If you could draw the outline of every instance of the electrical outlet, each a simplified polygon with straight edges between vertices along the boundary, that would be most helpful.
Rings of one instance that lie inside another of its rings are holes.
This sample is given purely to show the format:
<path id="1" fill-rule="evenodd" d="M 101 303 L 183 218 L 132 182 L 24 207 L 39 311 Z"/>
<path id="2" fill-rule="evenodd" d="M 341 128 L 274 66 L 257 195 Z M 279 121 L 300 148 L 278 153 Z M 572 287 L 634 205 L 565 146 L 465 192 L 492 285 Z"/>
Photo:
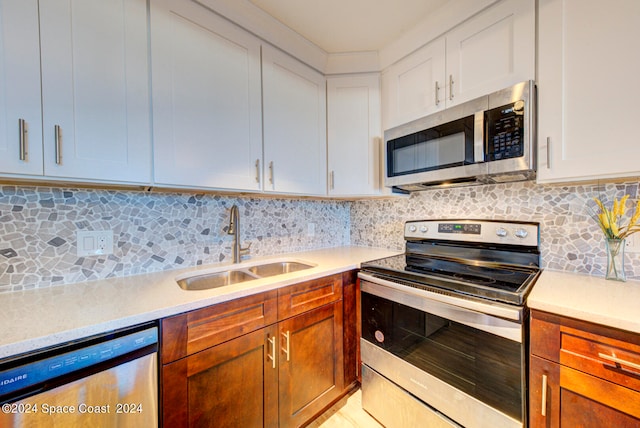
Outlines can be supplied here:
<path id="1" fill-rule="evenodd" d="M 315 223 L 308 223 L 307 234 L 308 237 L 314 237 L 315 235 Z"/>
<path id="2" fill-rule="evenodd" d="M 77 256 L 109 255 L 113 253 L 113 231 L 109 230 L 105 231 L 94 231 L 76 230 L 77 244 Z"/>
<path id="3" fill-rule="evenodd" d="M 639 249 L 640 241 L 639 243 L 640 240 L 636 234 L 628 235 L 625 239 L 625 251 L 629 253 L 640 253 L 640 247 Z"/>

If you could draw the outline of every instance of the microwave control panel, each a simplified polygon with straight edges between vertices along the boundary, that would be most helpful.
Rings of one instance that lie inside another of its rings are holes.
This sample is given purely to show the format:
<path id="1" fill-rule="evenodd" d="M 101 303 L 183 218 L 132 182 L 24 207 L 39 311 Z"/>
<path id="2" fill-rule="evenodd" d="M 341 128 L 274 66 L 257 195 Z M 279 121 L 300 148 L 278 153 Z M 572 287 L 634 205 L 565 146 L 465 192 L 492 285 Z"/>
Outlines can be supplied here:
<path id="1" fill-rule="evenodd" d="M 524 101 L 517 101 L 512 103 L 496 108 L 487 111 L 485 117 L 487 145 L 487 156 L 489 161 L 520 157 L 524 155 L 524 149 L 523 145 L 524 139 Z"/>

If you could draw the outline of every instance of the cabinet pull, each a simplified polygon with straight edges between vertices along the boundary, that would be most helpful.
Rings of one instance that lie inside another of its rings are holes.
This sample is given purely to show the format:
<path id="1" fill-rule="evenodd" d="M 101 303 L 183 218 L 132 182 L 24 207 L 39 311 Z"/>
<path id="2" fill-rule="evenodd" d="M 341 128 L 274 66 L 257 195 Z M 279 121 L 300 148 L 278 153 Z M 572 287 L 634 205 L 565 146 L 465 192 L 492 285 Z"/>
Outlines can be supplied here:
<path id="1" fill-rule="evenodd" d="M 449 99 L 452 100 L 453 100 L 454 97 L 453 92 L 453 85 L 454 83 L 453 76 L 454 75 L 450 74 L 449 79 Z"/>
<path id="2" fill-rule="evenodd" d="M 275 369 L 276 367 L 276 349 L 275 336 L 273 337 L 267 339 L 267 340 L 271 346 L 272 350 L 272 354 L 267 353 L 267 358 L 272 361 L 272 368 Z"/>
<path id="3" fill-rule="evenodd" d="M 435 84 L 435 105 L 438 106 L 440 101 L 439 100 L 439 89 L 440 89 L 438 81 L 436 81 Z"/>
<path id="4" fill-rule="evenodd" d="M 62 146 L 61 148 L 62 140 L 62 133 L 61 128 L 58 124 L 54 126 L 55 138 L 55 162 L 58 166 L 62 164 Z"/>
<path id="5" fill-rule="evenodd" d="M 22 162 L 27 160 L 27 137 L 28 127 L 26 121 L 23 119 L 19 119 L 19 158 Z"/>
<path id="6" fill-rule="evenodd" d="M 272 161 L 270 162 L 269 163 L 269 183 L 272 184 L 274 183 L 274 162 Z"/>
<path id="7" fill-rule="evenodd" d="M 551 157 L 550 143 L 551 141 L 550 137 L 547 137 L 546 141 L 547 143 L 546 151 L 547 169 L 550 169 Z"/>
<path id="8" fill-rule="evenodd" d="M 257 183 L 260 183 L 260 159 L 257 159 L 255 162 L 256 174 L 255 179 Z"/>
<path id="9" fill-rule="evenodd" d="M 335 171 L 331 171 L 330 174 L 330 189 L 333 190 L 335 189 Z"/>
<path id="10" fill-rule="evenodd" d="M 541 402 L 541 415 L 545 417 L 546 417 L 547 397 L 547 375 L 542 375 L 542 388 L 541 395 L 542 393 Z"/>
<path id="11" fill-rule="evenodd" d="M 286 361 L 290 361 L 290 332 L 288 329 L 287 332 L 282 334 L 285 340 L 285 347 L 281 349 L 286 355 Z"/>
<path id="12" fill-rule="evenodd" d="M 640 364 L 635 363 L 624 360 L 616 357 L 614 352 L 611 356 L 602 353 L 598 353 L 598 357 L 607 361 L 612 362 L 616 365 L 617 368 L 625 369 L 624 365 L 628 367 L 636 370 L 640 370 Z"/>

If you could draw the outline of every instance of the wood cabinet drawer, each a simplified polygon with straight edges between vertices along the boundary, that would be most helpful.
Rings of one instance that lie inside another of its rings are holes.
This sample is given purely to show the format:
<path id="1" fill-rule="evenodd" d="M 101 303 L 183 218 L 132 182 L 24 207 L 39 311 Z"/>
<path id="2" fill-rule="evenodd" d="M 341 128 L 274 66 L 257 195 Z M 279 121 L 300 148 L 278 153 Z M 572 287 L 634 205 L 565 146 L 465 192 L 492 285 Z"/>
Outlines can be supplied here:
<path id="1" fill-rule="evenodd" d="M 629 332 L 590 323 L 542 313 L 535 311 L 532 316 L 532 330 L 531 352 L 560 364 L 640 392 L 640 336 Z"/>
<path id="2" fill-rule="evenodd" d="M 275 290 L 233 300 L 168 318 L 162 320 L 162 359 L 163 365 L 234 338 L 261 328 L 277 321 L 277 291 Z"/>
<path id="3" fill-rule="evenodd" d="M 278 290 L 278 319 L 282 320 L 342 299 L 342 274 L 334 275 L 285 287 Z"/>

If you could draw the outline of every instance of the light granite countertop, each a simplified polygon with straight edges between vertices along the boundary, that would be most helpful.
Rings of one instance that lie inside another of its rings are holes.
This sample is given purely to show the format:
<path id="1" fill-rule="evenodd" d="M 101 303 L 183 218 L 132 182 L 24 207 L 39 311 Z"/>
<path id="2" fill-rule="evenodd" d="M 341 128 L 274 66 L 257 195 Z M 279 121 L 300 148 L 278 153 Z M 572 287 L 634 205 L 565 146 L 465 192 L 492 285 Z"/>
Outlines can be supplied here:
<path id="1" fill-rule="evenodd" d="M 0 294 L 0 359 L 105 332 L 146 322 L 230 300 L 240 297 L 358 268 L 362 262 L 398 254 L 398 252 L 382 249 L 350 246 L 324 249 L 251 259 L 238 265 L 218 264 L 125 277 Z M 313 268 L 208 290 L 196 291 L 185 291 L 178 286 L 175 279 L 193 273 L 201 273 L 255 265 L 270 261 L 294 260 L 313 264 Z"/>
<path id="2" fill-rule="evenodd" d="M 602 277 L 589 276 L 570 273 L 545 270 L 539 278 L 529 296 L 527 301 L 530 308 L 633 332 L 640 333 L 640 281 L 621 282 L 606 280 Z"/>

